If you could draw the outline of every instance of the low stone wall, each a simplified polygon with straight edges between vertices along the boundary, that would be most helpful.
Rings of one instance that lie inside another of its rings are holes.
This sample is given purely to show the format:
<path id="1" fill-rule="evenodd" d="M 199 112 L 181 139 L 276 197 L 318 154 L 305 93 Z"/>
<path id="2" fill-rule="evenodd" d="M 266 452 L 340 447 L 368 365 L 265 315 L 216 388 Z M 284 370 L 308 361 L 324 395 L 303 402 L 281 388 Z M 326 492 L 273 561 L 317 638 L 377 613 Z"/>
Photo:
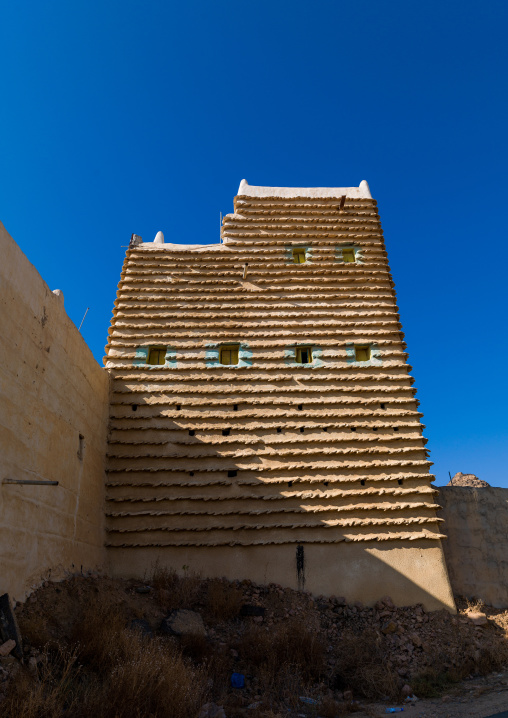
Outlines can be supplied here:
<path id="1" fill-rule="evenodd" d="M 447 486 L 439 489 L 439 502 L 442 508 L 438 515 L 445 519 L 445 532 L 448 537 L 443 543 L 450 580 L 454 594 L 469 597 L 481 598 L 484 602 L 498 608 L 508 608 L 508 489 L 488 487 L 476 488 Z"/>
<path id="2" fill-rule="evenodd" d="M 13 599 L 20 600 L 50 572 L 53 578 L 64 575 L 66 571 L 94 568 L 104 563 L 104 463 L 106 448 L 109 394 L 109 376 L 95 360 L 76 327 L 65 312 L 63 297 L 53 293 L 0 223 L 0 587 L 0 594 L 8 592 Z M 59 485 L 48 485 L 5 483 L 11 481 L 57 481 Z"/>

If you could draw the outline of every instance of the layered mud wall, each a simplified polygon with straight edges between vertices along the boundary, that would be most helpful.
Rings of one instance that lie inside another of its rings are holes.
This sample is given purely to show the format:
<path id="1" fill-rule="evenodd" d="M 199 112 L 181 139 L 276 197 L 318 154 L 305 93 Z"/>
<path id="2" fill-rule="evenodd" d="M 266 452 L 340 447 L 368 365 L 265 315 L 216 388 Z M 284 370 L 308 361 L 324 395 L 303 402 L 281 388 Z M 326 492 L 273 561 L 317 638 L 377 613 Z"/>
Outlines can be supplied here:
<path id="1" fill-rule="evenodd" d="M 177 568 L 188 566 L 200 573 L 275 582 L 370 603 L 387 593 L 400 605 L 421 601 L 429 608 L 454 607 L 441 546 L 442 532 L 418 410 L 376 203 L 360 188 L 297 190 L 249 187 L 243 182 L 233 213 L 224 218 L 223 245 L 170 245 L 133 242 L 125 257 L 105 360 L 112 377 L 111 416 L 107 492 L 107 544 L 114 573 L 144 575 L 156 562 Z M 221 344 L 239 344 L 238 364 L 226 367 L 220 363 Z M 295 361 L 297 348 L 312 348 L 311 361 L 303 366 Z M 164 350 L 162 366 L 148 363 L 152 347 Z M 369 360 L 359 360 L 355 352 L 357 345 L 369 347 Z M 293 249 L 305 250 L 304 263 L 294 263 Z"/>
<path id="2" fill-rule="evenodd" d="M 448 539 L 443 542 L 450 579 L 454 594 L 472 598 L 480 598 L 486 603 L 498 608 L 508 608 L 508 489 L 489 487 L 476 488 L 447 486 L 439 489 L 439 502 L 443 509 L 437 514 L 446 520 Z"/>
<path id="3" fill-rule="evenodd" d="M 104 563 L 104 473 L 109 395 L 109 375 L 98 365 L 76 327 L 64 311 L 63 296 L 52 292 L 0 223 L 0 589 L 0 593 L 8 592 L 13 599 L 22 600 L 30 588 L 46 576 L 59 577 L 70 571 L 94 568 Z M 8 483 L 20 481 L 51 481 L 59 484 Z"/>

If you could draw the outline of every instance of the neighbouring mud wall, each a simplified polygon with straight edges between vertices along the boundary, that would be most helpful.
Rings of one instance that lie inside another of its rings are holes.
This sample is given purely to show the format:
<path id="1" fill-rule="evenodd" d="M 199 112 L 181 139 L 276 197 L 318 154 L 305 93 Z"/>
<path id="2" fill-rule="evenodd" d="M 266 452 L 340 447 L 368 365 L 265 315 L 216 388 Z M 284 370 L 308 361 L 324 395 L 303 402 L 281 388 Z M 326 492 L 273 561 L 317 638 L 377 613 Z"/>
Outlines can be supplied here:
<path id="1" fill-rule="evenodd" d="M 66 314 L 62 297 L 52 292 L 0 223 L 0 561 L 0 593 L 8 592 L 13 599 L 22 600 L 31 587 L 50 571 L 54 578 L 65 572 L 95 567 L 103 563 L 103 543 L 104 460 L 106 448 L 109 378 L 107 372 L 98 365 L 76 327 Z M 18 485 L 4 483 L 5 479 L 45 480 L 58 481 L 58 486 Z"/>
<path id="2" fill-rule="evenodd" d="M 445 519 L 448 538 L 443 544 L 452 588 L 455 594 L 473 598 L 481 598 L 485 603 L 500 608 L 508 608 L 508 489 L 488 487 L 476 488 L 446 486 L 439 489 L 439 502 L 443 508 L 438 514 Z"/>

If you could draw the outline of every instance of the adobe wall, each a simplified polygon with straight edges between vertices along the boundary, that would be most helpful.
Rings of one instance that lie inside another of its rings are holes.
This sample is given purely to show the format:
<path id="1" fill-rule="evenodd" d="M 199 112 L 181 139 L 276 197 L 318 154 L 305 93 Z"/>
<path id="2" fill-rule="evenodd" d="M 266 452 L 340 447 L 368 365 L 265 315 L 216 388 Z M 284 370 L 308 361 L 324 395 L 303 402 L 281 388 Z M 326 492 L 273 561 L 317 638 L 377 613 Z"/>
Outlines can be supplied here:
<path id="1" fill-rule="evenodd" d="M 0 222 L 0 443 L 0 593 L 8 592 L 13 599 L 22 600 L 31 587 L 50 571 L 52 577 L 62 576 L 66 571 L 94 568 L 102 564 L 104 558 L 103 535 L 104 467 L 107 430 L 109 375 L 95 360 L 76 327 L 64 311 L 63 296 L 54 295 Z M 57 480 L 58 486 L 17 485 L 3 483 L 6 479 Z M 80 433 L 84 437 L 82 457 L 78 457 Z"/>
<path id="2" fill-rule="evenodd" d="M 389 595 L 397 606 L 422 603 L 428 611 L 443 609 L 456 612 L 440 542 L 414 541 L 394 540 L 387 546 L 377 546 L 373 543 L 321 544 L 303 544 L 303 567 L 297 560 L 297 544 L 258 546 L 157 547 L 130 549 L 110 548 L 112 572 L 114 576 L 147 578 L 154 566 L 174 568 L 180 572 L 189 569 L 205 577 L 224 576 L 231 580 L 247 578 L 257 583 L 276 583 L 286 587 L 311 591 L 315 595 L 329 595 L 344 596 L 350 603 L 358 601 L 371 606 L 382 596 Z"/>
<path id="3" fill-rule="evenodd" d="M 469 597 L 481 598 L 485 603 L 500 608 L 508 608 L 508 489 L 488 487 L 477 488 L 445 486 L 439 489 L 439 502 L 443 509 L 437 514 L 445 519 L 448 538 L 443 543 L 451 584 L 454 594 Z"/>
<path id="4" fill-rule="evenodd" d="M 224 216 L 221 245 L 166 245 L 160 232 L 152 243 L 133 236 L 122 269 L 105 361 L 112 378 L 106 507 L 107 544 L 112 570 L 118 575 L 146 575 L 156 562 L 181 570 L 185 566 L 206 576 L 223 576 L 299 587 L 298 552 L 304 551 L 305 588 L 315 594 L 334 594 L 371 604 L 388 593 L 399 606 L 423 602 L 428 609 L 455 608 L 441 544 L 446 532 L 436 514 L 435 489 L 431 487 L 430 462 L 404 340 L 377 207 L 365 183 L 353 188 L 255 188 L 242 181 L 234 213 Z M 220 346 L 238 344 L 238 365 L 221 364 Z M 165 349 L 162 363 L 150 364 L 150 349 Z M 298 348 L 312 347 L 311 361 L 299 363 Z M 367 360 L 357 357 L 355 348 L 370 348 Z M 293 250 L 305 253 L 305 262 L 294 263 Z"/>

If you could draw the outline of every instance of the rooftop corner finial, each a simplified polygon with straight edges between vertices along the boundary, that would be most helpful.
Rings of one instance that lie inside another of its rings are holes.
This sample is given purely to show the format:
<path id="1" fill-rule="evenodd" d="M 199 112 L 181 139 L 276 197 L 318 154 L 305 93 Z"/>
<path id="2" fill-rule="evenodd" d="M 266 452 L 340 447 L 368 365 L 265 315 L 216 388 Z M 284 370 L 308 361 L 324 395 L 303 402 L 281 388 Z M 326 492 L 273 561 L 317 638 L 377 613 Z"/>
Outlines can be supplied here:
<path id="1" fill-rule="evenodd" d="M 368 183 L 365 179 L 360 182 L 359 188 L 363 197 L 372 199 L 372 197 Z"/>
<path id="2" fill-rule="evenodd" d="M 244 194 L 244 190 L 249 186 L 247 180 L 243 179 L 242 179 L 239 186 L 238 195 L 240 195 Z"/>
<path id="3" fill-rule="evenodd" d="M 158 231 L 155 237 L 154 242 L 156 244 L 164 244 L 164 235 L 162 231 Z"/>

